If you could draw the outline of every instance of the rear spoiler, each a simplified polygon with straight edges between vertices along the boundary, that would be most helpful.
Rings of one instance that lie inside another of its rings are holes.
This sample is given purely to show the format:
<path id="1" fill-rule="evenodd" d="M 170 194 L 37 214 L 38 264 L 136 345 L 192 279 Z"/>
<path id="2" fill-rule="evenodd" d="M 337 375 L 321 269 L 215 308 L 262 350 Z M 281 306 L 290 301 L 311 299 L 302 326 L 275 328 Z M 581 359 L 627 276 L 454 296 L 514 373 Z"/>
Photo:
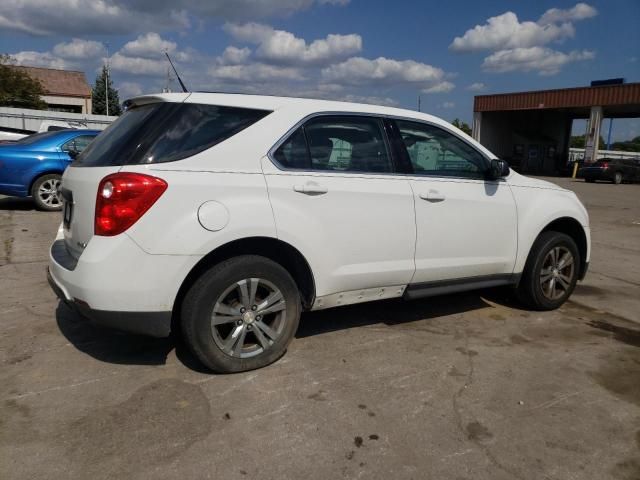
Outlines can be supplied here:
<path id="1" fill-rule="evenodd" d="M 190 93 L 160 93 L 158 94 L 152 94 L 139 96 L 128 99 L 123 102 L 125 109 L 135 106 L 139 106 L 148 104 L 161 102 L 182 103 L 192 94 Z"/>

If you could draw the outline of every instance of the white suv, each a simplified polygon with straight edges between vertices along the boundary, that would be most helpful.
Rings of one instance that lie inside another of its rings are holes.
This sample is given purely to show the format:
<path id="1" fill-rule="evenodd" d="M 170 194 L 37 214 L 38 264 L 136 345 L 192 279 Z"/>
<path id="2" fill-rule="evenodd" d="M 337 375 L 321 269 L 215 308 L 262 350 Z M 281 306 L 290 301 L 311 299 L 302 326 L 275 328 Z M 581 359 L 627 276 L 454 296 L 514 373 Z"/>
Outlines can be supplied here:
<path id="1" fill-rule="evenodd" d="M 157 336 L 168 336 L 172 327 L 181 329 L 188 345 L 205 365 L 217 372 L 235 372 L 262 367 L 280 358 L 296 331 L 301 312 L 395 297 L 408 299 L 499 285 L 512 285 L 531 309 L 553 309 L 563 304 L 588 268 L 590 244 L 588 213 L 573 193 L 549 183 L 520 176 L 478 143 L 444 121 L 422 113 L 386 107 L 303 99 L 227 94 L 192 93 L 145 96 L 130 100 L 126 113 L 99 135 L 63 175 L 64 217 L 50 254 L 49 281 L 60 298 L 85 316 L 97 322 L 125 330 Z"/>

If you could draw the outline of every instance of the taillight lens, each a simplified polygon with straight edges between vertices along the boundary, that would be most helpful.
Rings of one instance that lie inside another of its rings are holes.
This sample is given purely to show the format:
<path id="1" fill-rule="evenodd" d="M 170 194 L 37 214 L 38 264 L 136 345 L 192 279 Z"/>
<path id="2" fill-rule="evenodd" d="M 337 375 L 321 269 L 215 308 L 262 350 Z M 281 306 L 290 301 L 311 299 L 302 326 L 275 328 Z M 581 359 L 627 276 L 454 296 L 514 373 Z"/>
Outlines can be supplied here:
<path id="1" fill-rule="evenodd" d="M 602 166 L 603 169 L 608 169 L 609 165 L 607 162 L 602 162 L 601 166 Z"/>
<path id="2" fill-rule="evenodd" d="M 102 179 L 98 188 L 96 203 L 94 233 L 100 236 L 112 236 L 117 235 L 125 231 L 140 219 L 149 208 L 154 204 L 167 188 L 167 183 L 162 179 L 147 175 L 128 172 L 111 174 Z"/>

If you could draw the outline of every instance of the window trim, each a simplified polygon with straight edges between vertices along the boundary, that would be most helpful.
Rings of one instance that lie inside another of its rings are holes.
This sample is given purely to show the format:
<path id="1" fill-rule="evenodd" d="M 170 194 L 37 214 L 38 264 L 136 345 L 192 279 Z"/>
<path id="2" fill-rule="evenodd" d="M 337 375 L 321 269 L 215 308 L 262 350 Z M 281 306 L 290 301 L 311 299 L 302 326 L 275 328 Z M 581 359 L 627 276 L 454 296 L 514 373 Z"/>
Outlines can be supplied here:
<path id="1" fill-rule="evenodd" d="M 428 175 L 420 175 L 413 172 L 408 172 L 406 163 L 409 162 L 409 167 L 413 168 L 409 158 L 398 159 L 398 149 L 393 147 L 391 141 L 397 141 L 398 128 L 395 124 L 396 120 L 412 122 L 438 128 L 449 133 L 465 143 L 480 155 L 490 165 L 491 159 L 466 139 L 433 122 L 429 121 L 396 115 L 361 112 L 331 111 L 323 111 L 309 114 L 294 124 L 267 152 L 267 156 L 273 165 L 279 170 L 285 172 L 307 172 L 313 174 L 333 174 L 363 176 L 399 176 L 425 178 L 433 178 L 456 179 L 472 181 L 482 180 L 487 182 L 487 178 L 481 178 Z M 345 171 L 339 172 L 324 170 L 316 170 L 309 168 L 294 168 L 286 167 L 278 162 L 275 157 L 275 151 L 293 135 L 299 127 L 303 127 L 306 122 L 314 118 L 324 116 L 338 116 L 371 117 L 379 120 L 387 150 L 390 157 L 393 170 L 392 172 L 365 172 Z M 387 121 L 393 123 L 394 127 L 390 133 L 387 127 Z"/>

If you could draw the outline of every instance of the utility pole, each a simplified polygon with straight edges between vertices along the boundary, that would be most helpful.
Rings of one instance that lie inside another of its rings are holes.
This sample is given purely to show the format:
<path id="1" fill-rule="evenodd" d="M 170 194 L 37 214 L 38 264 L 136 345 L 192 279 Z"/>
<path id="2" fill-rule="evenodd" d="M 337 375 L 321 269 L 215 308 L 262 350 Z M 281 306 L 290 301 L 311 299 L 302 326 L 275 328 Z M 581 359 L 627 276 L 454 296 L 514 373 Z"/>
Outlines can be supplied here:
<path id="1" fill-rule="evenodd" d="M 421 97 L 419 94 L 417 99 L 418 101 L 418 112 L 421 112 Z"/>
<path id="2" fill-rule="evenodd" d="M 107 54 L 106 59 L 106 63 L 105 84 L 105 88 L 106 110 L 106 114 L 108 117 L 109 113 L 109 90 L 108 86 L 109 68 L 109 45 L 110 44 L 106 43 L 106 50 Z"/>

